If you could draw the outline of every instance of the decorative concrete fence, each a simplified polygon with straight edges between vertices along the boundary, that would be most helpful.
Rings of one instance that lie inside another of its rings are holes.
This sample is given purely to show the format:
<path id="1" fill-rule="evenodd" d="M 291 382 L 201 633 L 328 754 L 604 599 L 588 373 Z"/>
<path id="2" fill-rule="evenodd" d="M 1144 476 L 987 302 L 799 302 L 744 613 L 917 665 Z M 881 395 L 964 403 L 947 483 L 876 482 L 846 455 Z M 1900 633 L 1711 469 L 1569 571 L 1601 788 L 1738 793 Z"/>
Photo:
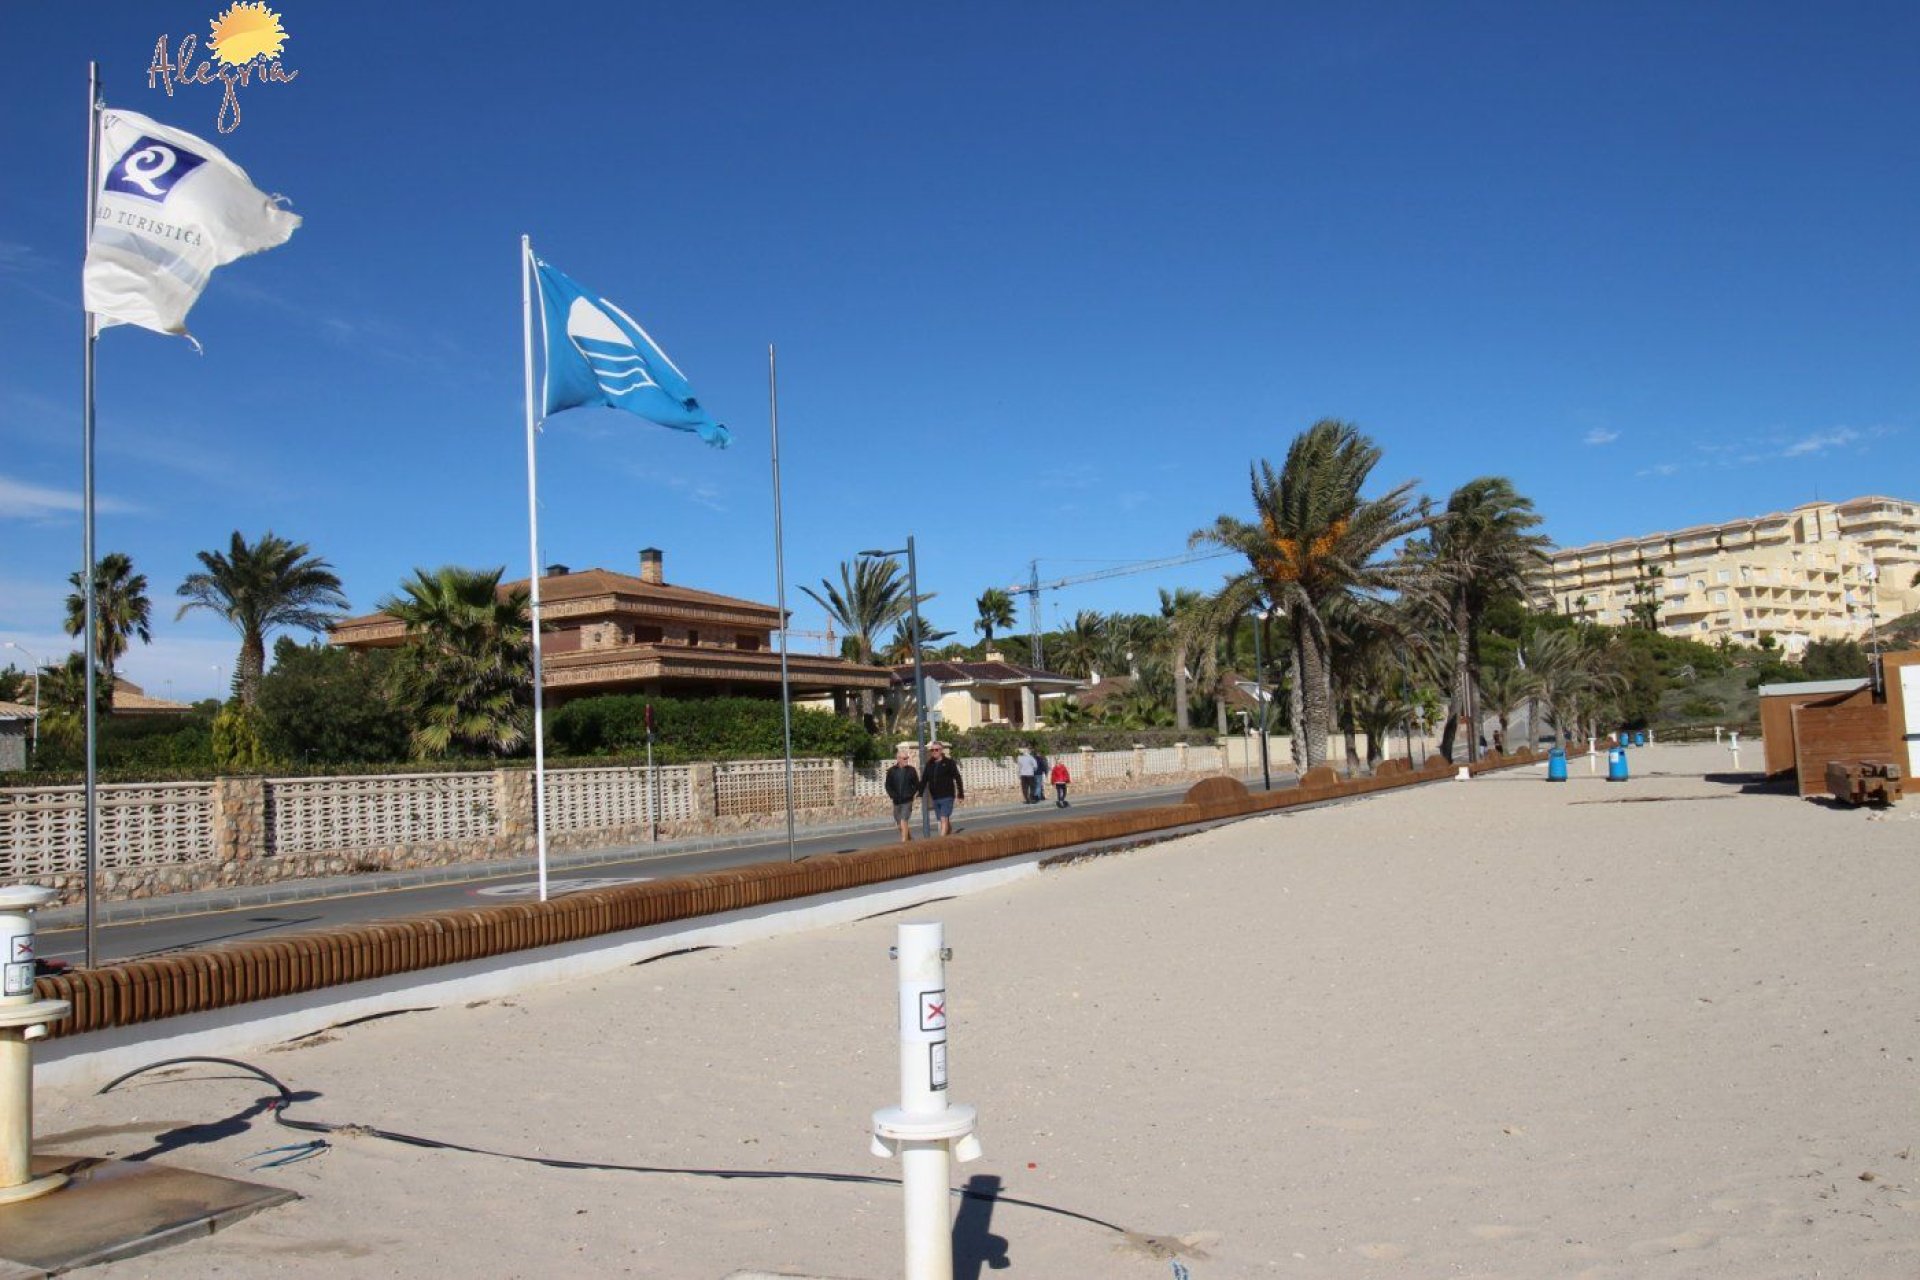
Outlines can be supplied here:
<path id="1" fill-rule="evenodd" d="M 299 778 L 229 777 L 200 782 L 102 785 L 99 789 L 101 890 L 110 898 L 142 898 L 185 890 L 526 856 L 533 851 L 535 825 L 532 775 L 524 769 L 490 771 Z M 656 827 L 663 838 L 749 830 L 770 825 L 785 814 L 786 778 L 782 760 L 754 760 L 656 768 L 626 766 L 556 769 L 547 774 L 548 842 L 553 851 L 615 848 L 650 840 Z M 31 882 L 58 889 L 63 903 L 81 899 L 84 844 L 82 787 L 0 789 L 0 883 Z M 1068 754 L 1074 794 L 1128 789 L 1225 771 L 1218 747 L 1184 746 Z M 882 765 L 856 767 L 843 760 L 796 760 L 792 803 L 813 822 L 880 817 L 887 813 Z M 1012 801 L 1019 787 L 1012 759 L 966 758 L 960 762 L 970 798 Z"/>

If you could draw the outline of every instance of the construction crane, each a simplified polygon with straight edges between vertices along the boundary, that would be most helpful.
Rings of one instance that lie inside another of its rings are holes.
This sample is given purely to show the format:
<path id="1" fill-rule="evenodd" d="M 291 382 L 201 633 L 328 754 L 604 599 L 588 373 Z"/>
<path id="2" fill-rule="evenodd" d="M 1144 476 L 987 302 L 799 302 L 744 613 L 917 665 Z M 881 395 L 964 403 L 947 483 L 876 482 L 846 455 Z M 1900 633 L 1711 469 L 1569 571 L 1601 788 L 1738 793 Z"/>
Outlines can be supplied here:
<path id="1" fill-rule="evenodd" d="M 1023 594 L 1028 596 L 1032 658 L 1034 667 L 1044 669 L 1040 597 L 1042 591 L 1213 559 L 1238 554 L 1231 549 L 1210 549 L 1189 552 L 1181 555 L 1128 563 L 1066 577 L 1043 583 L 1039 580 L 1037 559 L 1029 561 L 1029 581 L 1004 588 L 1010 595 Z"/>

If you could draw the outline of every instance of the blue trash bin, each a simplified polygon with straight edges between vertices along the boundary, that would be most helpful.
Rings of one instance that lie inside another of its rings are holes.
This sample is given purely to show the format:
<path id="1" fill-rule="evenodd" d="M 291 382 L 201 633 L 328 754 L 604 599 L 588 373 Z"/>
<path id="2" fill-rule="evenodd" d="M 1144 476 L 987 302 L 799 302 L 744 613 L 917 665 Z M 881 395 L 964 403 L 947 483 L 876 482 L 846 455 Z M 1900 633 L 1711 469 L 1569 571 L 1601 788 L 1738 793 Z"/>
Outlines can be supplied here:
<path id="1" fill-rule="evenodd" d="M 1643 747 L 1647 745 L 1647 735 L 1645 731 L 1636 731 L 1634 735 L 1634 745 L 1637 747 Z"/>
<path id="2" fill-rule="evenodd" d="M 1607 782 L 1619 782 L 1628 780 L 1629 776 L 1627 753 L 1624 747 L 1617 746 L 1609 749 Z"/>
<path id="3" fill-rule="evenodd" d="M 1565 752 L 1562 748 L 1556 747 L 1551 749 L 1549 755 L 1547 780 L 1565 782 L 1568 777 L 1567 761 Z"/>

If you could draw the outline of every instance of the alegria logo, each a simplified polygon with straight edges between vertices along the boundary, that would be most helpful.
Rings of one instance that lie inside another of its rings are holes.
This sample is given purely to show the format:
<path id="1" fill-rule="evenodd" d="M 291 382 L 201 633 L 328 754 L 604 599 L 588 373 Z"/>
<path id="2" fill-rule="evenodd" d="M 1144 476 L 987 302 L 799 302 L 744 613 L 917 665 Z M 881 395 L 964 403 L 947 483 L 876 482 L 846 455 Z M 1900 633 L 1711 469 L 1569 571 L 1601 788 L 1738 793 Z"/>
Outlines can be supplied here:
<path id="1" fill-rule="evenodd" d="M 169 142 L 144 135 L 112 166 L 104 185 L 106 190 L 140 197 L 162 204 L 175 184 L 205 162 L 204 158 Z"/>

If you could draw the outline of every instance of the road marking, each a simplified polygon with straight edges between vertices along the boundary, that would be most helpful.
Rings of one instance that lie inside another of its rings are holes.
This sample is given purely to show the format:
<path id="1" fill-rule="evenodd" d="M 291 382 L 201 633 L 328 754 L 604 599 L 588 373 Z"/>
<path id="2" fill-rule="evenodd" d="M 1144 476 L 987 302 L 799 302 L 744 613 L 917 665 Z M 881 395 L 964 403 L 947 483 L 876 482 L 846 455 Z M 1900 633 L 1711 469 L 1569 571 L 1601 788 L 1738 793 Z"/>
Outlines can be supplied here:
<path id="1" fill-rule="evenodd" d="M 645 882 L 655 879 L 650 876 L 631 877 L 588 877 L 553 879 L 548 880 L 548 897 L 552 897 L 589 890 Z M 523 883 L 491 886 L 471 891 L 476 896 L 507 898 L 537 898 L 539 893 L 538 880 Z"/>

